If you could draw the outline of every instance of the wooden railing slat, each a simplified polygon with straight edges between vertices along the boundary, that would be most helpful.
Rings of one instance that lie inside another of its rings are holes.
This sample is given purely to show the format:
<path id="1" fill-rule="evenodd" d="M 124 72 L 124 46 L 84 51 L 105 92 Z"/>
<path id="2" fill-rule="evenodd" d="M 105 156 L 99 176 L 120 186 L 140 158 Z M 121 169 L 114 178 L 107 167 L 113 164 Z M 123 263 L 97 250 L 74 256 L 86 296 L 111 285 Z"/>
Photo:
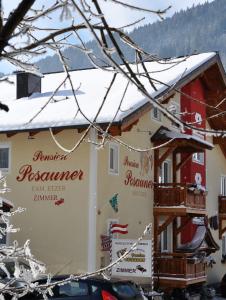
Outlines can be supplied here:
<path id="1" fill-rule="evenodd" d="M 194 263 L 189 263 L 188 259 L 184 258 L 177 258 L 157 257 L 159 258 L 155 258 L 155 273 L 160 275 L 158 276 L 174 277 L 185 278 L 195 278 L 206 275 L 205 265 L 206 264 L 202 262 Z"/>
<path id="2" fill-rule="evenodd" d="M 155 184 L 154 193 L 154 204 L 157 206 L 178 206 L 183 205 L 190 208 L 203 209 L 207 208 L 206 207 L 206 197 L 205 193 L 201 192 L 198 194 L 194 193 L 194 192 L 189 190 L 187 185 L 179 183 L 162 183 L 160 184 Z M 225 203 L 225 207 L 226 209 L 226 205 Z"/>

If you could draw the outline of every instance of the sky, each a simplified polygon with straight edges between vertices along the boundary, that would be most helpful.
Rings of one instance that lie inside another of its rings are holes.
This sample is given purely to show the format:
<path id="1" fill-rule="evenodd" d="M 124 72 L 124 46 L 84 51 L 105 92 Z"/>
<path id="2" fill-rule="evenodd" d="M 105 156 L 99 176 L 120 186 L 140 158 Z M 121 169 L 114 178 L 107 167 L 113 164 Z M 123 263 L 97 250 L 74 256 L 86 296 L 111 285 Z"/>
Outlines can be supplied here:
<path id="1" fill-rule="evenodd" d="M 137 17 L 137 20 L 144 16 L 145 20 L 139 24 L 139 26 L 159 20 L 159 19 L 156 15 L 148 13 L 140 12 L 133 10 L 122 8 L 122 6 L 118 5 L 109 4 L 109 2 L 103 1 L 103 6 L 105 2 L 105 14 L 111 21 L 113 26 L 114 25 L 122 26 L 134 21 Z M 153 10 L 164 9 L 170 6 L 173 7 L 166 12 L 165 17 L 170 17 L 176 12 L 182 9 L 186 10 L 186 9 L 195 5 L 202 4 L 206 2 L 211 2 L 214 0 L 208 0 L 210 1 L 204 0 L 122 0 L 125 2 L 138 6 L 138 5 Z"/>
<path id="2" fill-rule="evenodd" d="M 133 10 L 124 8 L 120 5 L 113 4 L 110 0 L 99 0 L 102 8 L 108 20 L 111 25 L 122 26 L 134 21 L 135 19 L 139 19 L 145 16 L 145 20 L 141 23 L 139 23 L 139 26 L 146 23 L 151 23 L 160 19 L 153 14 L 148 13 L 140 12 L 134 9 Z M 206 2 L 211 2 L 214 0 L 151 0 L 120 0 L 123 2 L 134 5 L 134 6 L 138 6 L 153 10 L 164 9 L 169 6 L 173 7 L 166 13 L 165 17 L 169 17 L 173 15 L 176 11 L 180 11 L 182 9 L 186 9 L 195 5 L 202 4 Z M 17 6 L 20 0 L 2 0 L 3 8 L 5 12 L 5 16 L 7 16 L 9 12 Z M 47 7 L 55 2 L 55 0 L 36 0 L 35 8 L 39 7 L 40 8 L 43 4 Z M 42 19 L 42 23 L 43 22 L 47 24 L 49 23 L 47 19 Z M 91 2 L 91 0 L 87 0 L 87 2 Z"/>
<path id="3" fill-rule="evenodd" d="M 108 21 L 109 25 L 119 27 L 124 26 L 140 19 L 145 18 L 142 22 L 140 22 L 135 26 L 141 26 L 145 24 L 152 23 L 160 19 L 155 14 L 145 13 L 142 11 L 133 10 L 124 8 L 120 5 L 116 5 L 111 2 L 111 0 L 100 0 L 101 7 Z M 195 5 L 202 4 L 206 2 L 211 2 L 214 0 L 148 0 L 120 0 L 129 4 L 146 8 L 152 10 L 164 9 L 171 5 L 173 7 L 168 10 L 164 17 L 170 17 L 176 12 L 182 9 L 186 9 Z M 52 19 L 43 19 L 38 25 L 42 27 L 48 27 L 51 23 L 51 27 L 53 26 L 57 28 L 63 27 L 66 24 L 71 24 L 71 20 L 59 21 L 59 17 L 57 13 L 52 15 Z M 2 0 L 2 3 L 5 17 L 19 4 L 20 0 Z M 7 73 L 11 72 L 13 69 L 8 63 L 0 62 L 0 72 Z M 39 7 L 40 8 L 43 4 L 47 7 L 55 2 L 55 0 L 37 0 L 35 8 Z M 134 27 L 131 26 L 127 28 L 128 31 L 132 30 Z M 91 38 L 88 36 L 83 36 L 87 40 Z M 75 20 L 78 20 L 78 16 L 76 16 Z M 92 0 L 87 0 L 90 2 Z"/>

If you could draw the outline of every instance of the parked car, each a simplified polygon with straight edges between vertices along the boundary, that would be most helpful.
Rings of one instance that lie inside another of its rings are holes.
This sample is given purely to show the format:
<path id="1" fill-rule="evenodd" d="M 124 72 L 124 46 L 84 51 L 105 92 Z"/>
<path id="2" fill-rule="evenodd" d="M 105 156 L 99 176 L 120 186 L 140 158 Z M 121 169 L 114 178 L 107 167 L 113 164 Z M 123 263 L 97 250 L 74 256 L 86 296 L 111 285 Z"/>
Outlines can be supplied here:
<path id="1" fill-rule="evenodd" d="M 226 274 L 224 274 L 224 276 L 222 278 L 220 286 L 221 294 L 222 297 L 226 297 Z"/>
<path id="2" fill-rule="evenodd" d="M 9 279 L 14 277 L 15 267 L 15 261 L 11 259 L 4 259 L 3 261 L 4 265 L 1 267 L 0 265 L 0 281 L 1 281 L 7 278 Z M 21 260 L 19 260 L 18 263 L 19 268 L 25 270 L 25 271 L 29 271 L 30 269 L 29 265 L 25 262 Z"/>
<path id="3" fill-rule="evenodd" d="M 93 278 L 82 279 L 77 281 L 73 280 L 63 285 L 56 285 L 53 289 L 53 295 L 48 297 L 54 300 L 74 300 L 72 299 L 81 300 L 133 300 L 131 299 L 142 300 L 147 299 L 144 295 L 142 289 L 133 282 L 128 280 L 119 280 L 115 279 L 111 280 L 107 280 L 99 277 L 91 277 Z M 23 299 L 42 299 L 42 295 L 40 294 L 31 293 L 26 295 Z M 62 276 L 57 276 L 52 279 L 52 281 L 59 281 L 69 277 L 66 275 Z M 47 281 L 42 279 L 37 281 L 39 284 L 43 284 Z"/>
<path id="4" fill-rule="evenodd" d="M 24 277 L 15 278 L 15 262 L 14 260 L 10 258 L 6 258 L 5 260 L 4 258 L 0 264 L 0 282 L 1 292 L 4 296 L 5 300 L 9 300 L 13 298 L 9 291 L 17 292 L 18 295 L 23 292 L 24 288 L 26 285 L 26 274 L 32 273 L 31 272 L 31 270 L 28 264 L 24 261 L 20 259 L 16 262 L 19 268 L 23 273 Z"/>

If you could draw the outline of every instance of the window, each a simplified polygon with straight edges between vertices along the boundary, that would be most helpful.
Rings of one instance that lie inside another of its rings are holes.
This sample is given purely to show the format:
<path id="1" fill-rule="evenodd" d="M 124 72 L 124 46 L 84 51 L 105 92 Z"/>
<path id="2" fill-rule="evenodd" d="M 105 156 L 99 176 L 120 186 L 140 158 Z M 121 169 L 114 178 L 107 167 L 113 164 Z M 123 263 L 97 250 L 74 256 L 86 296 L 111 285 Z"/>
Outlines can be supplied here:
<path id="1" fill-rule="evenodd" d="M 61 298 L 67 297 L 86 296 L 88 295 L 88 287 L 87 283 L 80 281 L 72 281 L 70 282 L 65 284 L 61 286 L 56 286 L 53 291 L 54 292 L 54 296 L 57 297 Z"/>
<path id="2" fill-rule="evenodd" d="M 158 108 L 154 107 L 153 107 L 151 111 L 151 118 L 158 121 L 161 121 L 161 113 Z"/>
<path id="3" fill-rule="evenodd" d="M 165 229 L 161 234 L 161 252 L 168 252 L 168 242 L 167 229 Z"/>
<path id="4" fill-rule="evenodd" d="M 162 183 L 170 183 L 171 181 L 171 161 L 167 161 L 169 160 L 163 162 L 160 168 L 160 173 L 159 182 Z"/>
<path id="5" fill-rule="evenodd" d="M 132 299 L 139 298 L 136 296 L 140 295 L 139 289 L 131 282 L 126 283 L 128 282 L 123 283 L 124 282 L 120 283 L 115 283 L 112 285 L 112 289 L 116 292 L 118 296 L 120 296 L 124 299 L 129 299 L 134 298 Z"/>
<path id="6" fill-rule="evenodd" d="M 198 153 L 194 153 L 192 159 L 192 161 L 200 164 L 204 164 L 204 152 L 200 152 Z"/>
<path id="7" fill-rule="evenodd" d="M 226 175 L 222 175 L 221 178 L 221 184 L 220 191 L 221 189 L 220 193 L 222 196 L 226 196 Z"/>
<path id="8" fill-rule="evenodd" d="M 168 110 L 174 115 L 176 115 L 174 116 L 178 118 L 180 117 L 179 112 L 180 114 L 180 107 L 179 103 L 173 102 L 172 101 L 170 107 L 168 107 Z M 178 123 L 177 125 L 176 123 L 172 121 L 171 125 L 174 127 L 178 127 Z"/>
<path id="9" fill-rule="evenodd" d="M 161 232 L 160 237 L 160 246 L 161 252 L 171 252 L 172 248 L 172 241 L 171 243 L 172 235 L 172 224 L 169 224 L 165 230 Z"/>
<path id="10" fill-rule="evenodd" d="M 10 145 L 8 144 L 0 144 L 0 170 L 8 172 L 10 168 Z"/>
<path id="11" fill-rule="evenodd" d="M 118 175 L 119 173 L 119 146 L 116 144 L 111 144 L 113 143 L 109 144 L 109 173 L 112 174 Z"/>

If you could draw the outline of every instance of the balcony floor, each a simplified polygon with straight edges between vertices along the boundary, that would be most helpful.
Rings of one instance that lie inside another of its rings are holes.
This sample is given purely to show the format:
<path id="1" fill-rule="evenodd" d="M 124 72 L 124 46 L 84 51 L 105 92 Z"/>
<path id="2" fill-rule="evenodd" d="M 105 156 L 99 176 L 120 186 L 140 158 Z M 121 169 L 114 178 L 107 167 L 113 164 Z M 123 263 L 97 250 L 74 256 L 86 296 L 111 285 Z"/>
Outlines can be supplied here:
<path id="1" fill-rule="evenodd" d="M 193 208 L 182 206 L 154 206 L 153 211 L 155 215 L 174 215 L 178 216 L 178 215 L 182 216 L 186 216 L 188 214 L 195 214 L 201 216 L 205 216 L 207 212 L 206 213 L 206 209 Z"/>
<path id="2" fill-rule="evenodd" d="M 160 286 L 164 288 L 185 288 L 189 286 L 189 285 L 196 284 L 204 282 L 206 282 L 207 278 L 207 276 L 203 276 L 195 278 L 185 278 L 167 277 L 160 277 L 154 276 L 154 282 L 156 286 Z"/>

